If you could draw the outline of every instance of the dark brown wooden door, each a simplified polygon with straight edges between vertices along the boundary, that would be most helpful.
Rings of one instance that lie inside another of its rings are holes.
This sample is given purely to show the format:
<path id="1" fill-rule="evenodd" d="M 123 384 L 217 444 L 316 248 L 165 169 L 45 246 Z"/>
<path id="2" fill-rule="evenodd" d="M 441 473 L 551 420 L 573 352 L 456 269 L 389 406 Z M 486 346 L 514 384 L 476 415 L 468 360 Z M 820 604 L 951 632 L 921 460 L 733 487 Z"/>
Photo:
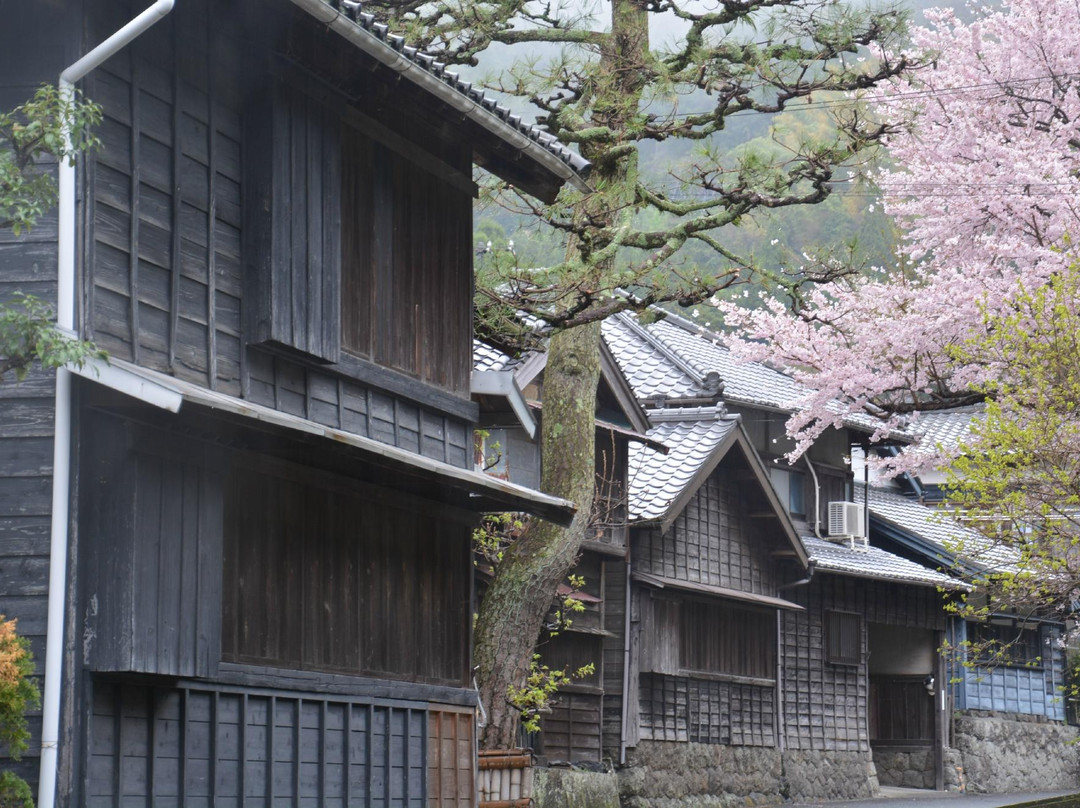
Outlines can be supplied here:
<path id="1" fill-rule="evenodd" d="M 870 684 L 870 742 L 892 745 L 931 745 L 934 741 L 934 697 L 926 691 L 923 677 L 913 676 L 872 676 Z"/>

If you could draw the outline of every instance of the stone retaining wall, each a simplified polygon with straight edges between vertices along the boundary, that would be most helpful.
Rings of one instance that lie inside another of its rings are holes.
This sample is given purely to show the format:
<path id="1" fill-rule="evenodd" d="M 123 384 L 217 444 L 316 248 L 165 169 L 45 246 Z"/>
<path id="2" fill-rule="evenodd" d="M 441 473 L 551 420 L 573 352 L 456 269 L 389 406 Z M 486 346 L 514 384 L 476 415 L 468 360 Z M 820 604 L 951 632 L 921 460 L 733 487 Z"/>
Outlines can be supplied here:
<path id="1" fill-rule="evenodd" d="M 872 797 L 878 792 L 876 772 L 869 752 L 836 752 L 788 751 L 781 755 L 775 748 L 741 747 L 675 742 L 643 741 L 629 753 L 629 766 L 618 772 L 621 803 L 628 808 L 726 808 L 776 805 L 787 799 L 796 801 L 849 799 Z"/>
<path id="2" fill-rule="evenodd" d="M 980 711 L 967 711 L 954 718 L 952 745 L 959 758 L 960 774 L 968 791 L 979 793 L 1062 790 L 1080 787 L 1080 731 L 1075 727 L 1048 721 L 1039 717 Z"/>
<path id="3" fill-rule="evenodd" d="M 873 755 L 880 784 L 884 786 L 895 786 L 911 788 L 930 789 L 935 788 L 936 782 L 934 767 L 934 750 L 932 746 L 921 746 L 917 747 L 878 747 L 874 749 Z"/>
<path id="4" fill-rule="evenodd" d="M 880 787 L 874 761 L 869 751 L 857 752 L 840 752 L 787 750 L 783 756 L 785 783 L 784 796 L 796 802 L 831 800 L 865 799 L 877 796 Z"/>

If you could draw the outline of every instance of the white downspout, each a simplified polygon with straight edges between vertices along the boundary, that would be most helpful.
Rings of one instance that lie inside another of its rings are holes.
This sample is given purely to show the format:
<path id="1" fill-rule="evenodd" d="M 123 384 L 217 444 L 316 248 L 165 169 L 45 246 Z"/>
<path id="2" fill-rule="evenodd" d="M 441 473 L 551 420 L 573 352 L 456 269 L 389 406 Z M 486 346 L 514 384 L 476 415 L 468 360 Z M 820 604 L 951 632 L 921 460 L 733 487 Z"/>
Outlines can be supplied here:
<path id="1" fill-rule="evenodd" d="M 64 640 L 64 616 L 66 608 L 70 482 L 70 457 L 72 441 L 71 372 L 61 367 L 56 375 L 49 583 L 40 771 L 38 808 L 55 808 Z M 67 333 L 76 335 L 75 304 L 76 274 L 76 206 L 75 167 L 69 159 L 61 159 L 58 168 L 58 243 L 57 328 Z M 158 0 L 155 3 L 62 72 L 58 80 L 61 97 L 69 102 L 73 98 L 76 83 L 170 12 L 176 0 Z M 63 132 L 66 146 L 70 147 L 70 128 L 65 121 Z"/>

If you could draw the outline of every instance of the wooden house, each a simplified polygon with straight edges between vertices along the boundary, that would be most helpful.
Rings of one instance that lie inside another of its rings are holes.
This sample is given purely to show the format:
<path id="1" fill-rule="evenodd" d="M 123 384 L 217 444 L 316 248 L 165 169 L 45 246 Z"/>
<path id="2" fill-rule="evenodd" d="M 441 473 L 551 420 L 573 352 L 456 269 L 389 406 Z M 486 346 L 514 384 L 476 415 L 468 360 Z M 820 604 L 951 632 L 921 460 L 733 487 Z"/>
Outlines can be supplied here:
<path id="1" fill-rule="evenodd" d="M 998 723 L 1017 722 L 1030 730 L 1041 725 L 1062 725 L 1066 720 L 1066 648 L 1063 639 L 1066 628 L 1062 621 L 1034 610 L 1024 614 L 1014 612 L 990 614 L 983 620 L 972 620 L 953 615 L 948 621 L 946 638 L 951 651 L 947 657 L 949 682 L 950 716 L 989 715 Z M 993 545 L 974 529 L 946 517 L 939 509 L 925 505 L 897 487 L 873 485 L 859 495 L 868 497 L 872 543 L 929 567 L 946 570 L 977 585 L 978 579 L 987 573 L 1012 567 L 1017 558 L 1006 548 Z M 985 647 L 988 642 L 1007 649 L 1003 661 L 989 662 L 968 646 Z M 1059 740 L 1051 730 L 1040 751 L 1052 757 Z M 1055 787 L 1074 787 L 1080 774 L 1074 770 L 1071 777 L 1050 780 Z M 987 771 L 978 788 L 994 790 L 997 778 Z M 1025 787 L 1041 788 L 1050 784 L 1033 780 Z"/>
<path id="2" fill-rule="evenodd" d="M 974 790 L 1002 791 L 1076 787 L 1080 782 L 1080 762 L 1070 746 L 1077 730 L 1067 726 L 1065 623 L 1059 614 L 1049 614 L 1037 604 L 1029 608 L 1002 610 L 978 620 L 951 616 L 946 627 L 950 722 L 955 766 L 964 772 L 967 786 Z M 980 603 L 979 580 L 990 573 L 1015 569 L 1018 557 L 1015 550 L 990 541 L 965 521 L 949 518 L 944 488 L 949 476 L 946 468 L 922 468 L 917 475 L 907 474 L 856 488 L 857 498 L 869 503 L 870 540 L 874 544 L 931 568 L 945 570 L 975 586 L 974 603 Z M 924 444 L 956 452 L 971 438 L 971 427 L 984 414 L 981 405 L 921 414 L 916 426 Z M 990 643 L 1006 650 L 1000 659 L 992 659 L 985 650 Z M 999 757 L 1001 748 L 1012 748 L 1021 760 Z M 996 743 L 981 742 L 992 737 Z"/>
<path id="3" fill-rule="evenodd" d="M 470 400 L 472 167 L 477 164 L 547 200 L 588 164 L 347 4 L 310 0 L 160 1 L 146 12 L 124 0 L 5 3 L 0 31 L 0 104 L 13 105 L 62 73 L 103 106 L 102 149 L 79 160 L 59 213 L 19 239 L 0 233 L 0 294 L 23 290 L 60 303 L 60 322 L 110 352 L 110 363 L 33 377 L 0 390 L 0 610 L 17 619 L 43 668 L 44 714 L 33 719 L 34 741 L 20 772 L 39 784 L 40 805 L 473 805 L 475 695 L 470 676 L 471 588 L 470 532 L 480 511 L 512 509 L 568 520 L 571 504 L 473 471 L 472 435 L 479 408 Z M 126 36 L 108 56 L 96 45 L 121 27 Z"/>
<path id="4" fill-rule="evenodd" d="M 851 473 L 844 461 L 851 441 L 870 426 L 855 419 L 817 444 L 800 468 L 786 465 L 783 423 L 803 393 L 792 379 L 769 367 L 736 364 L 706 331 L 676 317 L 643 327 L 626 315 L 605 323 L 605 337 L 640 399 L 650 404 L 651 437 L 667 445 L 671 454 L 662 459 L 637 446 L 632 450 L 630 479 L 631 559 L 635 584 L 630 678 L 638 692 L 628 703 L 630 763 L 650 772 L 694 759 L 696 744 L 737 750 L 742 777 L 733 777 L 719 764 L 706 783 L 686 781 L 685 787 L 695 794 L 724 792 L 744 798 L 773 791 L 802 799 L 865 797 L 877 791 L 874 751 L 880 743 L 919 749 L 917 785 L 940 788 L 946 739 L 940 686 L 946 675 L 937 653 L 946 625 L 939 589 L 957 586 L 951 577 L 872 546 L 823 540 L 825 502 L 852 498 Z M 649 782 L 671 776 L 657 772 L 633 780 L 646 796 Z"/>

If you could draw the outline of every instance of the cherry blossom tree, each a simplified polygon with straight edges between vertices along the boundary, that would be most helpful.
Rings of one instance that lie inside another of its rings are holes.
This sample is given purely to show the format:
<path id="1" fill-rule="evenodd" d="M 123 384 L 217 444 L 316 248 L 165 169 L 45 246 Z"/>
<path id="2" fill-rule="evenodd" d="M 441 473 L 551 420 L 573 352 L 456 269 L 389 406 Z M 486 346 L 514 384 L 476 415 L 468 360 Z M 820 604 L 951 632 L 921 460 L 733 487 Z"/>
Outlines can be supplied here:
<path id="1" fill-rule="evenodd" d="M 871 94 L 880 115 L 905 118 L 909 125 L 886 140 L 897 167 L 878 176 L 883 202 L 908 235 L 898 266 L 869 275 L 850 275 L 821 286 L 804 285 L 824 268 L 809 265 L 792 270 L 790 285 L 768 296 L 756 310 L 729 304 L 725 312 L 735 350 L 747 358 L 782 363 L 814 391 L 788 425 L 801 452 L 825 429 L 853 410 L 878 408 L 885 415 L 878 438 L 900 419 L 985 398 L 990 378 L 1009 369 L 980 360 L 980 352 L 964 348 L 987 337 L 987 325 L 1008 317 L 1021 290 L 1034 290 L 1065 271 L 1076 258 L 1068 236 L 1080 233 L 1080 49 L 1068 34 L 1080 19 L 1078 0 L 1012 0 L 966 24 L 949 9 L 929 13 L 930 27 L 914 31 L 914 47 L 932 66 L 899 77 Z"/>

